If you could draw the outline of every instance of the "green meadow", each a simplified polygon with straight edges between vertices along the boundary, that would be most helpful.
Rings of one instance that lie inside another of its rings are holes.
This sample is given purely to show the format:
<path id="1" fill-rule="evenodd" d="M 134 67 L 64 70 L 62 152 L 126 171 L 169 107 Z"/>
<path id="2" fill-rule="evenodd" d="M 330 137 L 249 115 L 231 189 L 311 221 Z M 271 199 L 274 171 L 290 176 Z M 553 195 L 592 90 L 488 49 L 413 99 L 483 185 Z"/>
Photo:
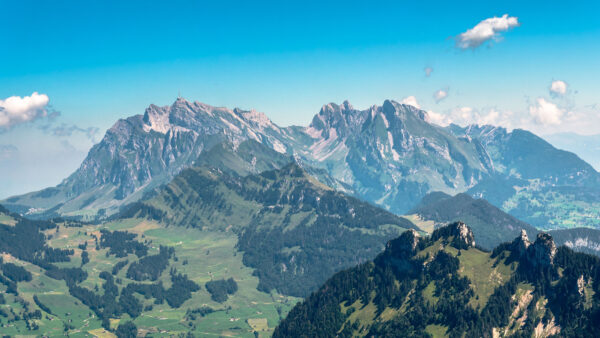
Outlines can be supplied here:
<path id="1" fill-rule="evenodd" d="M 127 231 L 137 235 L 136 240 L 147 243 L 150 248 L 148 254 L 156 254 L 160 245 L 174 247 L 175 255 L 167 269 L 175 268 L 180 273 L 184 273 L 202 288 L 176 310 L 167 304 L 154 304 L 153 299 L 146 299 L 138 294 L 134 295 L 144 304 L 144 312 L 134 320 L 141 334 L 156 336 L 170 336 L 190 332 L 200 336 L 227 336 L 254 337 L 255 331 L 261 336 L 270 336 L 277 323 L 300 299 L 277 294 L 257 291 L 258 278 L 253 275 L 253 269 L 243 266 L 241 253 L 236 249 L 237 235 L 229 231 L 204 231 L 200 229 L 171 226 L 167 227 L 155 222 L 139 219 L 126 219 L 99 225 L 85 225 L 81 227 L 62 227 L 45 231 L 51 247 L 74 249 L 74 254 L 69 262 L 55 264 L 61 267 L 81 267 L 81 250 L 78 246 L 86 243 L 90 261 L 82 267 L 89 275 L 80 285 L 101 294 L 103 281 L 99 276 L 102 271 L 110 272 L 117 262 L 128 260 L 128 264 L 115 275 L 119 289 L 134 281 L 126 277 L 127 266 L 138 258 L 131 253 L 128 257 L 118 258 L 108 254 L 108 249 L 97 249 L 94 236 L 100 237 L 100 229 Z M 2 333 L 12 336 L 21 335 L 38 335 L 61 336 L 67 333 L 71 336 L 88 336 L 111 337 L 112 333 L 106 332 L 92 311 L 75 298 L 70 296 L 65 282 L 53 279 L 45 275 L 39 267 L 4 254 L 4 261 L 21 265 L 31 272 L 33 277 L 31 282 L 18 282 L 19 297 L 6 295 L 6 304 L 0 306 L 8 312 L 21 313 L 24 302 L 31 312 L 38 308 L 33 299 L 36 294 L 39 301 L 51 310 L 52 315 L 42 311 L 42 318 L 32 320 L 39 326 L 39 330 L 29 331 L 22 320 L 12 320 L 14 316 L 0 319 Z M 212 300 L 204 285 L 210 280 L 234 278 L 239 290 L 221 304 Z M 204 315 L 187 316 L 188 311 L 203 307 L 210 307 L 214 312 Z M 164 271 L 158 280 L 167 288 L 172 284 L 168 271 Z M 126 314 L 119 319 L 111 321 L 112 327 L 130 319 Z"/>

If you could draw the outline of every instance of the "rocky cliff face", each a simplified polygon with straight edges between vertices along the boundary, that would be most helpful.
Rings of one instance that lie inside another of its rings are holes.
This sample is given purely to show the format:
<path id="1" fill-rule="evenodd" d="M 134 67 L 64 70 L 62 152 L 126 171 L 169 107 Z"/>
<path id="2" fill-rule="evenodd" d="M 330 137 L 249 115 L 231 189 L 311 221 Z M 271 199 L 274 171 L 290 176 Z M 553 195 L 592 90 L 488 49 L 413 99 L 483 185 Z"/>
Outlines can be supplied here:
<path id="1" fill-rule="evenodd" d="M 510 245 L 510 250 L 516 259 L 520 259 L 526 261 L 529 265 L 534 267 L 538 266 L 547 267 L 552 266 L 557 252 L 557 247 L 551 235 L 542 232 L 538 233 L 535 242 L 530 242 L 526 233 L 523 229 L 521 235 L 514 240 Z"/>
<path id="2" fill-rule="evenodd" d="M 352 186 L 357 194 L 363 198 L 381 205 L 396 213 L 404 213 L 428 192 L 433 190 L 454 193 L 466 190 L 488 174 L 492 168 L 488 157 L 478 141 L 465 138 L 457 138 L 445 130 L 427 122 L 427 116 L 425 112 L 414 107 L 387 100 L 380 106 L 373 106 L 365 110 L 356 110 L 347 101 L 341 105 L 329 104 L 324 106 L 314 118 L 310 126 L 303 131 L 312 138 L 297 152 L 312 166 L 327 168 L 333 177 Z"/>
<path id="3" fill-rule="evenodd" d="M 535 242 L 528 248 L 527 253 L 529 261 L 534 265 L 549 266 L 553 264 L 555 256 L 556 256 L 557 248 L 552 238 L 549 234 L 545 233 L 539 233 L 537 237 Z"/>
<path id="4" fill-rule="evenodd" d="M 79 169 L 55 188 L 10 199 L 9 204 L 23 204 L 45 209 L 50 209 L 59 214 L 78 213 L 84 208 L 93 213 L 105 208 L 109 213 L 116 211 L 119 206 L 138 200 L 146 191 L 168 182 L 184 168 L 191 166 L 202 152 L 222 142 L 226 142 L 237 145 L 246 140 L 254 140 L 280 153 L 288 152 L 284 133 L 263 114 L 258 112 L 214 107 L 197 102 L 190 102 L 180 98 L 170 106 L 159 107 L 154 105 L 149 106 L 143 115 L 137 115 L 118 121 L 107 132 L 102 141 L 93 147 Z"/>
<path id="5" fill-rule="evenodd" d="M 519 257 L 524 255 L 526 254 L 528 249 L 531 244 L 525 230 L 521 230 L 521 232 L 520 236 L 515 239 L 512 243 L 512 251 L 517 253 Z"/>

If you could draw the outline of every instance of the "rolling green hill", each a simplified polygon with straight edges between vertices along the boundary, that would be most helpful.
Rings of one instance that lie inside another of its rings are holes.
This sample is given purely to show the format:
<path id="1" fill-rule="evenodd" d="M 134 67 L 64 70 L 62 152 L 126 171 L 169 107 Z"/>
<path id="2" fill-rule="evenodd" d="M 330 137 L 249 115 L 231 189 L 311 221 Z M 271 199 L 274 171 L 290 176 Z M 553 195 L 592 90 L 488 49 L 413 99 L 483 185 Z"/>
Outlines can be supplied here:
<path id="1" fill-rule="evenodd" d="M 473 247 L 473 232 L 463 223 L 454 223 L 448 226 L 435 230 L 430 237 L 422 238 L 416 232 L 408 231 L 388 243 L 385 250 L 374 261 L 337 273 L 307 299 L 295 306 L 275 330 L 274 337 L 360 337 L 364 336 L 399 337 L 451 337 L 552 336 L 598 336 L 600 329 L 597 319 L 600 314 L 600 303 L 596 296 L 600 290 L 600 258 L 575 252 L 565 247 L 556 247 L 550 235 L 540 233 L 532 244 L 524 233 L 511 242 L 507 242 L 488 252 Z"/>
<path id="2" fill-rule="evenodd" d="M 62 220 L 32 221 L 2 209 L 0 213 L 0 251 L 4 252 L 0 272 L 0 290 L 5 295 L 0 302 L 0 328 L 7 335 L 31 335 L 112 336 L 116 331 L 135 326 L 139 333 L 162 336 L 183 334 L 252 337 L 256 334 L 269 336 L 276 325 L 299 299 L 314 290 L 335 272 L 374 258 L 388 240 L 415 226 L 405 219 L 324 186 L 293 162 L 282 168 L 244 177 L 215 168 L 197 167 L 184 170 L 169 184 L 157 190 L 149 200 L 134 204 L 106 223 L 98 224 Z"/>
<path id="3" fill-rule="evenodd" d="M 268 292 L 274 289 L 282 293 L 294 296 L 305 296 L 324 281 L 332 273 L 374 257 L 387 240 L 410 228 L 417 229 L 411 222 L 367 203 L 335 191 L 317 181 L 293 162 L 279 170 L 266 171 L 260 174 L 243 177 L 228 174 L 218 169 L 197 167 L 185 170 L 155 196 L 148 200 L 134 205 L 125 211 L 120 217 L 138 217 L 148 218 L 171 226 L 197 228 L 206 231 L 217 231 L 232 232 L 239 236 L 238 249 L 243 252 L 244 263 L 255 269 L 260 280 L 259 289 Z"/>

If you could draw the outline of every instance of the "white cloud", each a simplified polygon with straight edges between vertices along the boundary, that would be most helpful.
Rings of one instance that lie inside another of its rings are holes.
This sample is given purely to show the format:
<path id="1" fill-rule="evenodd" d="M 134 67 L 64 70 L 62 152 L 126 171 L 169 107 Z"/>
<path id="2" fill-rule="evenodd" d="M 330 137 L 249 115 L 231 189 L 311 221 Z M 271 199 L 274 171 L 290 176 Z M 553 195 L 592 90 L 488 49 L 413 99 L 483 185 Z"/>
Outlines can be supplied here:
<path id="1" fill-rule="evenodd" d="M 547 101 L 543 98 L 537 98 L 536 104 L 530 106 L 529 109 L 530 116 L 532 117 L 534 122 L 541 125 L 559 125 L 564 114 L 564 111 L 555 104 L 551 102 Z"/>
<path id="2" fill-rule="evenodd" d="M 500 40 L 500 33 L 515 27 L 519 26 L 518 17 L 509 17 L 507 13 L 501 17 L 496 17 L 488 18 L 478 23 L 477 25 L 456 37 L 456 47 L 463 49 L 475 49 L 491 39 Z"/>
<path id="3" fill-rule="evenodd" d="M 561 96 L 566 94 L 568 86 L 566 82 L 559 80 L 554 80 L 556 81 L 552 81 L 552 82 L 549 89 L 551 95 L 557 96 Z"/>
<path id="4" fill-rule="evenodd" d="M 30 96 L 21 97 L 17 96 L 12 96 L 0 101 L 0 128 L 7 129 L 15 125 L 33 121 L 39 118 L 47 116 L 47 106 L 49 102 L 49 99 L 47 95 L 35 92 Z"/>
<path id="5" fill-rule="evenodd" d="M 421 108 L 421 107 L 417 101 L 416 97 L 414 96 L 409 96 L 401 100 L 400 104 L 405 104 L 413 106 L 419 109 Z"/>
<path id="6" fill-rule="evenodd" d="M 448 89 L 442 90 L 444 89 L 440 89 L 433 94 L 434 100 L 435 98 L 436 103 L 438 103 L 443 100 L 448 96 Z"/>
<path id="7" fill-rule="evenodd" d="M 504 111 L 502 112 L 495 109 L 490 109 L 486 111 L 480 111 L 467 106 L 455 108 L 444 113 L 437 113 L 432 111 L 428 111 L 428 122 L 430 122 L 442 126 L 446 126 L 450 124 L 455 124 L 465 126 L 472 124 L 501 126 L 511 130 L 514 125 L 514 114 L 510 111 Z"/>
<path id="8" fill-rule="evenodd" d="M 433 68 L 431 67 L 426 67 L 424 68 L 425 76 L 428 77 L 429 77 L 433 71 Z"/>
<path id="9" fill-rule="evenodd" d="M 446 126 L 450 124 L 452 122 L 447 115 L 434 112 L 435 111 L 427 111 L 426 120 L 427 122 L 442 126 Z"/>

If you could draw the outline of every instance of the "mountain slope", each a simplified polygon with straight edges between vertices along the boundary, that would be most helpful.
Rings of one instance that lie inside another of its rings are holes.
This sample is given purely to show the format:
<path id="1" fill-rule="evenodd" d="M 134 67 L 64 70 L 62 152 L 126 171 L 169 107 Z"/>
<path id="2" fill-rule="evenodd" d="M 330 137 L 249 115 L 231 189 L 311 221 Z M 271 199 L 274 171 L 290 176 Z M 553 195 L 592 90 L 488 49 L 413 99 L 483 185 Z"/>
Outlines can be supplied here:
<path id="1" fill-rule="evenodd" d="M 517 176 L 523 180 L 538 179 L 544 183 L 553 183 L 557 185 L 597 185 L 600 181 L 600 176 L 590 165 L 573 153 L 556 148 L 541 138 L 526 130 L 516 129 L 510 132 L 503 128 L 488 126 L 472 126 L 461 128 L 453 125 L 449 127 L 457 136 L 466 136 L 479 139 L 493 161 L 496 172 L 511 176 Z"/>
<path id="2" fill-rule="evenodd" d="M 268 147 L 257 141 L 251 139 L 242 142 L 238 145 L 227 142 L 220 143 L 201 153 L 195 162 L 195 166 L 201 166 L 217 168 L 227 173 L 242 176 L 246 176 L 250 174 L 257 174 L 269 170 L 278 169 L 294 161 L 292 157 L 278 152 Z"/>
<path id="3" fill-rule="evenodd" d="M 549 235 L 540 233 L 532 244 L 524 233 L 511 242 L 503 244 L 490 253 L 473 247 L 473 235 L 468 227 L 462 223 L 455 223 L 435 231 L 429 238 L 420 238 L 415 232 L 409 231 L 387 244 L 386 250 L 373 261 L 336 274 L 316 292 L 292 309 L 275 331 L 274 337 L 321 337 L 380 336 L 390 337 L 425 336 L 473 336 L 484 337 L 517 335 L 522 336 L 548 336 L 556 334 L 563 336 L 597 336 L 600 332 L 597 319 L 600 314 L 600 303 L 594 295 L 599 291 L 600 258 L 574 252 L 564 247 L 557 248 Z"/>
<path id="4" fill-rule="evenodd" d="M 207 231 L 222 231 L 235 233 L 239 236 L 238 249 L 243 252 L 245 265 L 255 268 L 260 281 L 259 290 L 268 291 L 275 289 L 284 294 L 295 296 L 305 296 L 335 272 L 374 257 L 387 240 L 410 228 L 417 229 L 412 223 L 386 211 L 333 190 L 317 181 L 296 164 L 292 163 L 282 168 L 244 177 L 228 174 L 217 169 L 196 167 L 184 170 L 169 184 L 162 189 L 151 199 L 137 203 L 122 213 L 121 218 L 145 217 L 173 226 L 198 228 Z"/>
<path id="5" fill-rule="evenodd" d="M 0 208 L 0 250 L 3 254 L 0 263 L 0 303 L 5 302 L 14 312 L 2 312 L 5 306 L 0 306 L 0 325 L 4 325 L 3 333 L 11 335 L 48 335 L 56 332 L 100 334 L 105 330 L 115 330 L 115 322 L 131 320 L 142 332 L 175 335 L 190 331 L 198 335 L 252 336 L 255 331 L 267 336 L 298 299 L 292 295 L 305 296 L 337 271 L 373 258 L 388 240 L 408 229 L 416 229 L 412 223 L 381 209 L 333 190 L 317 181 L 294 162 L 280 169 L 244 176 L 210 167 L 195 167 L 183 170 L 172 182 L 156 190 L 149 199 L 132 204 L 106 223 L 95 224 L 61 220 L 31 221 Z M 213 162 L 206 160 L 204 164 L 222 165 L 222 159 L 232 160 L 223 169 L 236 168 L 246 173 L 248 163 L 271 165 L 260 158 L 264 147 L 242 142 L 236 148 L 244 152 L 215 157 L 220 161 Z M 223 144 L 213 149 L 223 154 L 230 144 Z"/>
<path id="6" fill-rule="evenodd" d="M 434 221 L 437 225 L 444 225 L 458 221 L 462 221 L 469 225 L 475 235 L 476 243 L 483 248 L 490 250 L 502 243 L 510 240 L 517 236 L 524 229 L 529 236 L 534 236 L 539 232 L 536 228 L 526 223 L 521 221 L 497 208 L 482 199 L 475 199 L 465 193 L 452 196 L 439 193 L 433 193 L 426 196 L 420 204 L 408 213 L 413 214 L 417 214 L 421 219 Z"/>
<path id="7" fill-rule="evenodd" d="M 587 228 L 573 228 L 569 229 L 561 229 L 548 231 L 553 237 L 557 243 L 564 245 L 576 251 L 600 256 L 600 230 Z"/>
<path id="8" fill-rule="evenodd" d="M 479 139 L 493 161 L 495 170 L 494 175 L 486 178 L 468 190 L 469 194 L 479 198 L 484 198 L 512 215 L 541 229 L 566 228 L 581 226 L 594 227 L 600 226 L 598 219 L 600 215 L 600 194 L 598 193 L 600 185 L 600 174 L 590 165 L 572 153 L 555 148 L 547 142 L 528 131 L 516 129 L 509 133 L 506 129 L 490 126 L 471 126 L 464 128 L 452 125 L 448 128 L 454 135 Z"/>

